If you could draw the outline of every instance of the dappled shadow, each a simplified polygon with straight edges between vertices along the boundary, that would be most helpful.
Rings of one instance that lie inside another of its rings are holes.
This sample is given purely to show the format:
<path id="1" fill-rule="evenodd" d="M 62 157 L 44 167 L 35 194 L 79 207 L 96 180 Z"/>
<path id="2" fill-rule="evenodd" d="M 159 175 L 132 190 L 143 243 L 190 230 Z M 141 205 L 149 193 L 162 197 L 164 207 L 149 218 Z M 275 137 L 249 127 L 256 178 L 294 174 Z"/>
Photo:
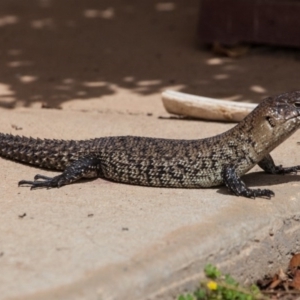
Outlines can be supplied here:
<path id="1" fill-rule="evenodd" d="M 176 52 L 176 56 L 180 57 L 180 49 L 176 49 L 177 44 L 185 44 L 185 47 L 191 47 L 194 40 L 184 39 L 179 41 L 175 36 L 184 37 L 184 29 L 191 38 L 190 30 L 195 28 L 195 22 L 189 23 L 190 14 L 194 19 L 197 12 L 197 7 L 194 0 L 188 5 L 177 6 L 170 4 L 164 7 L 151 1 L 147 4 L 136 1 L 91 1 L 71 0 L 67 1 L 49 0 L 38 0 L 18 1 L 1 1 L 0 30 L 1 47 L 0 96 L 0 105 L 4 107 L 13 107 L 17 103 L 28 107 L 32 102 L 44 102 L 49 106 L 58 106 L 63 102 L 73 99 L 86 99 L 97 97 L 101 100 L 101 96 L 114 94 L 116 86 L 131 90 L 142 95 L 152 93 L 174 80 L 172 69 L 177 64 L 170 63 L 169 51 Z M 166 43 L 173 43 L 166 52 Z"/>
<path id="2" fill-rule="evenodd" d="M 146 1 L 130 0 L 105 0 L 101 1 L 91 0 L 29 0 L 25 1 L 13 0 L 2 0 L 0 4 L 0 38 L 1 48 L 0 65 L 0 107 L 12 108 L 18 105 L 27 107 L 36 102 L 41 102 L 50 107 L 58 107 L 63 103 L 73 99 L 84 99 L 96 98 L 100 101 L 103 96 L 115 94 L 117 88 L 126 89 L 142 96 L 160 92 L 164 88 L 172 86 L 181 91 L 213 97 L 245 101 L 253 100 L 258 102 L 264 95 L 297 88 L 299 84 L 296 74 L 300 71 L 300 64 L 292 53 L 265 55 L 271 51 L 260 53 L 255 51 L 238 60 L 227 58 L 217 58 L 208 51 L 199 49 L 196 45 L 196 31 L 199 6 L 199 0 Z M 294 76 L 290 73 L 292 65 Z"/>

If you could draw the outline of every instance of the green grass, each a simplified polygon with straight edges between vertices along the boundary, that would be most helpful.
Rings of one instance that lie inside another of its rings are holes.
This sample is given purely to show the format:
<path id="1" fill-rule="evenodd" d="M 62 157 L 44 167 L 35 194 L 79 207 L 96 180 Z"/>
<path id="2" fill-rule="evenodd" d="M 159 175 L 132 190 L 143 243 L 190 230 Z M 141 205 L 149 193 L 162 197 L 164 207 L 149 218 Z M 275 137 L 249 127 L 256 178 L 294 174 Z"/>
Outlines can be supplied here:
<path id="1" fill-rule="evenodd" d="M 178 300 L 269 300 L 269 298 L 265 296 L 261 293 L 259 289 L 256 285 L 252 285 L 249 287 L 241 287 L 237 281 L 228 274 L 223 275 L 215 266 L 208 264 L 204 270 L 205 276 L 206 274 L 206 279 L 201 282 L 200 281 L 200 285 L 194 293 L 183 294 L 178 297 Z"/>

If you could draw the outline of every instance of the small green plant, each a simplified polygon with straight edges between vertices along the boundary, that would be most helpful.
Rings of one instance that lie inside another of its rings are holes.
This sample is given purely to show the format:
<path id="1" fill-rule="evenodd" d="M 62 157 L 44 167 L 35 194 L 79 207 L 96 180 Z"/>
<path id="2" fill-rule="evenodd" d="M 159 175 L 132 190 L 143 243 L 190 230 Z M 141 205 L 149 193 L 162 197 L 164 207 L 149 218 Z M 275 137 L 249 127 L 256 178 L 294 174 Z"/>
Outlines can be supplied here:
<path id="1" fill-rule="evenodd" d="M 201 282 L 199 288 L 192 294 L 186 294 L 178 296 L 178 300 L 267 300 L 270 299 L 262 294 L 257 286 L 253 285 L 247 288 L 240 287 L 239 283 L 233 278 L 229 274 L 222 275 L 220 271 L 214 266 L 209 264 L 205 267 L 204 271 L 207 279 Z"/>

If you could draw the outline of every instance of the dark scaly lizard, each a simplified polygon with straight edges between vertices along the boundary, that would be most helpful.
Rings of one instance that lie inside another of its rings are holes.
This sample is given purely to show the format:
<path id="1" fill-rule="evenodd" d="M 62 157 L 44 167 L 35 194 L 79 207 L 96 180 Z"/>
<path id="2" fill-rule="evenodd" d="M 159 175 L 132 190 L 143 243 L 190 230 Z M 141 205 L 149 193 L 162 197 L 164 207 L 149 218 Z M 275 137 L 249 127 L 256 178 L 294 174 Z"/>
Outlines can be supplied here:
<path id="1" fill-rule="evenodd" d="M 272 174 L 280 174 L 295 173 L 300 170 L 300 166 L 285 168 L 275 165 L 269 153 L 277 146 L 294 133 L 300 125 L 300 90 L 267 98 L 243 120 L 233 128 L 223 133 L 213 137 L 195 140 L 180 140 L 127 136 L 98 138 L 89 140 L 73 141 L 37 139 L 15 136 L 8 134 L 0 134 L 0 156 L 17 161 L 34 165 L 43 168 L 61 170 L 62 174 L 52 177 L 48 177 L 41 175 L 36 175 L 33 181 L 21 180 L 18 185 L 28 185 L 32 188 L 45 188 L 59 187 L 69 184 L 82 178 L 102 177 L 113 181 L 131 184 L 147 186 L 185 188 L 203 188 L 225 184 L 231 192 L 238 196 L 271 198 L 275 194 L 269 189 L 249 189 L 240 177 L 247 172 L 257 164 L 265 171 Z"/>

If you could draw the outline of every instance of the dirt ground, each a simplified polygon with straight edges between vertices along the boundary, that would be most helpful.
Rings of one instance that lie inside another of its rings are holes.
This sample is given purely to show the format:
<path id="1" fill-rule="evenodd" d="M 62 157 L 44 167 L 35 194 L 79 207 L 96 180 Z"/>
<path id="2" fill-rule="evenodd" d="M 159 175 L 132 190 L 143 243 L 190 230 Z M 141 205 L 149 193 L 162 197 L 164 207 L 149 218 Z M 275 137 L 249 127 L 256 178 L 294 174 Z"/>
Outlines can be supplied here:
<path id="1" fill-rule="evenodd" d="M 299 50 L 269 48 L 263 46 L 252 48 L 248 54 L 239 59 L 219 58 L 197 44 L 197 24 L 200 6 L 200 0 L 177 0 L 171 1 L 105 0 L 101 1 L 91 0 L 29 0 L 25 1 L 13 0 L 2 0 L 0 4 L 0 65 L 0 106 L 10 108 L 17 106 L 38 106 L 60 107 L 67 109 L 97 110 L 101 112 L 146 113 L 162 113 L 163 109 L 160 102 L 160 94 L 163 89 L 170 88 L 185 92 L 216 98 L 258 102 L 267 95 L 292 90 L 299 88 L 300 55 Z"/>

